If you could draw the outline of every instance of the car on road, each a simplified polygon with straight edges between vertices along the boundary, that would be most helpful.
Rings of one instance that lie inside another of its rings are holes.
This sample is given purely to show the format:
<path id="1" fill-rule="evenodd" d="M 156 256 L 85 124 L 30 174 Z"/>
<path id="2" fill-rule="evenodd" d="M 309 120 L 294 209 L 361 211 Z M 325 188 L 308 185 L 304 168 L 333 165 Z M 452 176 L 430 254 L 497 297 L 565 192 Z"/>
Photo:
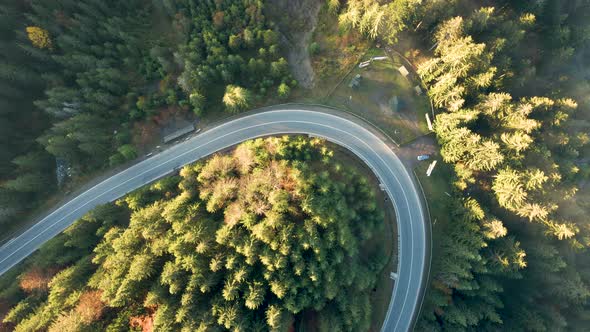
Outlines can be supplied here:
<path id="1" fill-rule="evenodd" d="M 430 157 L 431 156 L 427 154 L 423 154 L 418 156 L 417 155 L 417 160 L 419 161 L 423 161 L 429 159 Z"/>

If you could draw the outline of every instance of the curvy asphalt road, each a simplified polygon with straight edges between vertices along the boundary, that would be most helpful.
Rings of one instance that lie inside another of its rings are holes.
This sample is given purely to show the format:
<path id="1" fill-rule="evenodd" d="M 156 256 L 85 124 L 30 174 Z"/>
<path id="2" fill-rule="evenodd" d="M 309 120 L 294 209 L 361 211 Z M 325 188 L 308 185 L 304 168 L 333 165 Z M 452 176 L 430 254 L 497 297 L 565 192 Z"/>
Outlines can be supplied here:
<path id="1" fill-rule="evenodd" d="M 90 210 L 99 205 L 114 201 L 128 193 L 169 173 L 180 166 L 189 163 L 246 140 L 264 136 L 282 134 L 307 134 L 325 138 L 348 149 L 365 162 L 377 176 L 394 206 L 397 218 L 398 236 L 398 257 L 397 276 L 382 331 L 410 331 L 420 310 L 429 261 L 426 222 L 423 202 L 413 179 L 400 160 L 381 138 L 371 130 L 369 125 L 334 112 L 318 112 L 302 106 L 297 108 L 285 108 L 252 114 L 221 124 L 134 165 L 94 186 L 60 207 L 0 249 L 0 275 L 4 273 L 32 253 L 45 242 L 57 235 Z"/>

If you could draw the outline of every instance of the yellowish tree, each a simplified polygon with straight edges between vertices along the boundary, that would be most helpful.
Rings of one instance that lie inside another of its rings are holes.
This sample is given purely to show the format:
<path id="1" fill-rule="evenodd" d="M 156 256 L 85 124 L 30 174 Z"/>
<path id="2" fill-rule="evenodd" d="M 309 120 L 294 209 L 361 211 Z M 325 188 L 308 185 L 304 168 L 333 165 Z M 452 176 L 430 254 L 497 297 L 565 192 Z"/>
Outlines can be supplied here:
<path id="1" fill-rule="evenodd" d="M 41 49 L 52 49 L 52 41 L 48 31 L 42 28 L 34 26 L 26 27 L 27 36 L 33 45 L 34 46 Z"/>
<path id="2" fill-rule="evenodd" d="M 341 4 L 340 5 L 340 0 L 328 0 L 328 8 L 331 13 L 337 13 L 340 8 Z"/>
<path id="3" fill-rule="evenodd" d="M 232 85 L 228 85 L 226 88 L 225 93 L 223 97 L 223 102 L 227 110 L 232 113 L 236 113 L 246 109 L 250 106 L 251 98 L 250 92 L 246 89 L 238 86 Z"/>
<path id="4" fill-rule="evenodd" d="M 486 238 L 491 239 L 495 239 L 503 237 L 507 234 L 507 230 L 506 228 L 501 221 L 495 218 L 490 219 L 484 220 L 483 225 L 483 233 Z"/>
<path id="5" fill-rule="evenodd" d="M 547 233 L 556 237 L 560 240 L 569 239 L 573 237 L 577 234 L 579 230 L 577 226 L 572 223 L 562 223 L 550 221 L 547 222 L 548 228 Z"/>

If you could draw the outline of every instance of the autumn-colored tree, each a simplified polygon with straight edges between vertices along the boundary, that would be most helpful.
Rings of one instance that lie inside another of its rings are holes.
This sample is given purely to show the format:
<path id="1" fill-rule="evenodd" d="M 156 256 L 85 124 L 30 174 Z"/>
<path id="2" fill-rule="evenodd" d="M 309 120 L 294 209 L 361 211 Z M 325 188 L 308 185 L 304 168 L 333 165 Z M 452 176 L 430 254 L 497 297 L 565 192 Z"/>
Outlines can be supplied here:
<path id="1" fill-rule="evenodd" d="M 53 273 L 49 273 L 37 267 L 33 267 L 20 277 L 20 287 L 26 292 L 30 293 L 35 291 L 39 291 L 44 292 L 48 290 L 48 285 L 51 280 Z"/>
<path id="2" fill-rule="evenodd" d="M 130 320 L 129 324 L 132 328 L 137 329 L 137 328 L 141 329 L 142 332 L 150 332 L 154 331 L 154 316 L 152 315 L 144 315 L 140 316 L 134 316 L 130 318 Z"/>
<path id="3" fill-rule="evenodd" d="M 48 31 L 42 28 L 35 26 L 26 27 L 27 36 L 33 45 L 34 46 L 41 49 L 52 49 L 52 41 Z"/>
<path id="4" fill-rule="evenodd" d="M 214 26 L 218 29 L 220 29 L 222 28 L 224 24 L 224 20 L 225 14 L 223 11 L 218 11 L 214 13 L 213 18 L 213 22 Z"/>
<path id="5" fill-rule="evenodd" d="M 76 307 L 76 312 L 80 317 L 85 324 L 89 324 L 100 319 L 105 308 L 105 305 L 101 298 L 102 292 L 95 290 L 85 292 L 80 296 L 79 301 Z"/>

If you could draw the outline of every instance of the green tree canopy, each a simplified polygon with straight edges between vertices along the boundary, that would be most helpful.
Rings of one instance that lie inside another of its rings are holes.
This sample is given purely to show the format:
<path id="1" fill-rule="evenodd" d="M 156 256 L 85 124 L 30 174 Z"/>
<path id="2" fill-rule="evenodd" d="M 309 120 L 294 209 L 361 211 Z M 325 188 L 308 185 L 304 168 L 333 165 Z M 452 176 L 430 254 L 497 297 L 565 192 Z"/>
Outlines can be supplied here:
<path id="1" fill-rule="evenodd" d="M 222 100 L 225 106 L 227 111 L 231 113 L 237 113 L 241 111 L 246 110 L 251 105 L 252 99 L 251 93 L 246 89 L 242 87 L 233 85 L 228 85 L 225 90 L 225 93 Z"/>

